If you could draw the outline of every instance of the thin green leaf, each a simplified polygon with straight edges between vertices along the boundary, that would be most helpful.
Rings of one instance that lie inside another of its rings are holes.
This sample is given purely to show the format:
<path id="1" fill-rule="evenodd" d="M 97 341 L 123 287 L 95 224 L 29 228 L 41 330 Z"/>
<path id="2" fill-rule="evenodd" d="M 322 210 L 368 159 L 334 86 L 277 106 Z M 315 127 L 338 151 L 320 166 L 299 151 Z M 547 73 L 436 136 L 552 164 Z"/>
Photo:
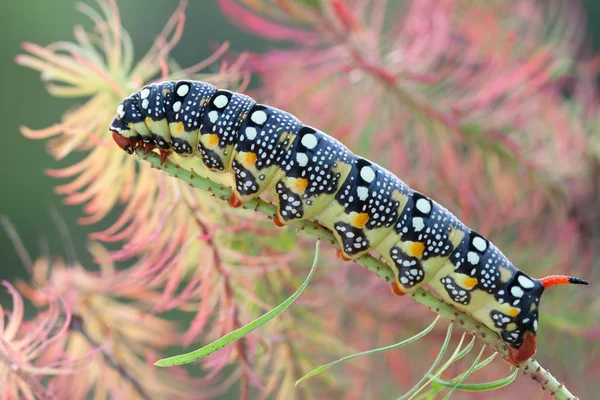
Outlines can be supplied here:
<path id="1" fill-rule="evenodd" d="M 504 387 L 513 382 L 516 378 L 519 370 L 515 369 L 513 373 L 506 377 L 495 381 L 485 383 L 469 384 L 460 384 L 456 386 L 456 389 L 464 391 L 479 392 L 493 390 Z M 456 383 L 441 380 L 437 378 L 433 378 L 435 382 L 444 386 L 453 387 Z"/>
<path id="2" fill-rule="evenodd" d="M 422 390 L 436 378 L 444 371 L 453 363 L 455 359 L 460 353 L 462 346 L 466 333 L 465 331 L 462 336 L 454 352 L 448 360 L 436 373 L 432 378 L 428 379 L 426 383 L 417 390 L 409 399 L 410 400 L 414 398 Z"/>
<path id="3" fill-rule="evenodd" d="M 338 363 L 345 361 L 364 355 L 373 354 L 395 349 L 412 343 L 420 339 L 429 333 L 434 328 L 436 324 L 439 319 L 439 316 L 437 316 L 430 326 L 429 326 L 422 331 L 412 337 L 400 342 L 395 344 L 350 355 L 329 363 L 321 366 L 311 371 L 298 380 L 297 379 L 296 385 L 332 366 Z"/>
<path id="4" fill-rule="evenodd" d="M 498 354 L 498 353 L 494 352 L 491 356 L 475 365 L 473 369 L 470 373 L 476 372 L 477 371 L 483 368 L 489 364 Z M 455 382 L 461 379 L 466 373 L 464 373 L 451 380 L 451 382 Z"/>
<path id="5" fill-rule="evenodd" d="M 473 336 L 472 340 L 470 341 L 468 345 L 455 356 L 451 361 L 451 363 L 455 363 L 456 362 L 465 356 L 471 351 L 474 346 L 475 337 Z"/>
<path id="6" fill-rule="evenodd" d="M 475 368 L 478 364 L 481 357 L 486 347 L 487 346 L 483 345 L 480 352 L 474 361 L 471 366 L 465 373 L 461 374 L 460 378 L 458 379 L 453 379 L 454 385 L 444 398 L 444 400 L 448 400 L 453 392 L 457 389 L 460 384 L 473 372 Z"/>
<path id="7" fill-rule="evenodd" d="M 298 298 L 309 282 L 313 275 L 318 263 L 319 253 L 319 242 L 317 240 L 314 261 L 312 267 L 306 279 L 298 289 L 287 299 L 272 310 L 244 326 L 197 350 L 184 354 L 166 358 L 157 361 L 154 365 L 161 367 L 180 365 L 186 364 L 195 361 L 215 352 L 235 341 L 236 341 L 263 325 L 284 311 Z"/>
<path id="8" fill-rule="evenodd" d="M 448 345 L 450 341 L 453 328 L 453 322 L 448 327 L 446 336 L 442 346 L 441 346 L 440 350 L 436 359 L 428 371 L 414 387 L 409 391 L 398 399 L 396 400 L 403 400 L 408 397 L 418 389 L 432 372 L 434 371 L 437 366 L 441 361 L 447 349 Z"/>

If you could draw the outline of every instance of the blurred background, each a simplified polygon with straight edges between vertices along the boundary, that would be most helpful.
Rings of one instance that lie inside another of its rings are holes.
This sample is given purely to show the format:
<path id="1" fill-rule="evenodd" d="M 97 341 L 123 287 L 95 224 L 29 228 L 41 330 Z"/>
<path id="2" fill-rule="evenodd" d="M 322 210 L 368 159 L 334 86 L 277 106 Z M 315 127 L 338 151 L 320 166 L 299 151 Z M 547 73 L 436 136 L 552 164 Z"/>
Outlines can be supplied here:
<path id="1" fill-rule="evenodd" d="M 78 219 L 84 216 L 83 206 L 70 206 L 62 203 L 64 196 L 53 193 L 59 181 L 44 174 L 46 169 L 69 166 L 83 157 L 75 153 L 57 162 L 45 149 L 47 140 L 29 140 L 18 131 L 21 124 L 34 129 L 43 128 L 56 123 L 66 110 L 76 105 L 72 99 L 63 100 L 50 96 L 40 81 L 39 72 L 17 65 L 14 61 L 16 55 L 22 53 L 21 46 L 24 41 L 44 45 L 63 40 L 72 40 L 74 24 L 81 24 L 87 28 L 92 26 L 89 20 L 74 8 L 75 2 L 67 0 L 42 1 L 36 0 L 3 1 L 0 8 L 3 22 L 0 64 L 3 102 L 0 112 L 4 122 L 4 151 L 0 159 L 2 191 L 0 198 L 0 214 L 8 217 L 17 230 L 27 249 L 35 256 L 40 252 L 40 243 L 47 241 L 52 255 L 63 256 L 65 252 L 64 245 L 57 233 L 57 222 L 50 217 L 49 208 L 54 207 L 65 222 L 73 239 L 78 258 L 83 265 L 91 265 L 92 258 L 85 248 L 89 234 L 110 226 L 117 216 L 115 212 L 97 224 L 90 226 L 79 224 Z M 285 43 L 268 41 L 239 29 L 226 19 L 216 3 L 212 1 L 191 1 L 186 11 L 187 19 L 182 38 L 170 55 L 181 65 L 191 65 L 213 53 L 215 47 L 228 40 L 233 51 L 245 50 L 262 53 L 272 49 L 286 47 Z M 124 26 L 133 38 L 137 57 L 142 56 L 155 40 L 156 35 L 176 6 L 173 0 L 129 0 L 118 2 Z M 17 277 L 26 277 L 25 270 L 5 232 L 0 235 L 0 249 L 2 256 L 0 267 L 0 279 L 12 281 Z M 600 3 L 593 0 L 582 0 L 587 15 L 590 46 L 597 52 L 600 48 Z M 0 290 L 0 302 L 7 300 L 9 296 Z M 217 72 L 218 63 L 207 70 Z M 556 326 L 569 324 L 564 321 L 557 321 Z M 523 249 L 523 255 L 533 249 Z M 552 298 L 558 301 L 563 294 Z"/>
<path id="2" fill-rule="evenodd" d="M 70 99 L 64 100 L 55 98 L 49 95 L 41 82 L 39 73 L 17 65 L 14 61 L 15 56 L 22 53 L 21 46 L 23 42 L 33 42 L 44 46 L 60 40 L 72 40 L 74 24 L 81 24 L 89 29 L 92 23 L 75 8 L 77 1 L 61 0 L 49 2 L 33 0 L 3 2 L 0 7 L 3 16 L 1 52 L 2 88 L 2 117 L 6 122 L 6 144 L 17 151 L 7 151 L 1 159 L 3 194 L 0 198 L 0 214 L 8 216 L 17 229 L 28 249 L 35 255 L 39 249 L 40 237 L 45 236 L 54 255 L 64 254 L 64 247 L 56 232 L 56 225 L 49 216 L 49 207 L 55 207 L 66 223 L 72 235 L 76 249 L 84 249 L 88 234 L 111 224 L 107 222 L 91 227 L 78 224 L 77 219 L 82 216 L 82 207 L 64 205 L 60 195 L 53 194 L 57 181 L 46 176 L 43 170 L 71 165 L 78 155 L 71 155 L 60 161 L 54 160 L 45 150 L 46 142 L 27 139 L 20 134 L 18 126 L 25 125 L 34 129 L 42 128 L 57 122 L 64 111 L 76 104 Z M 211 55 L 214 50 L 210 45 L 219 45 L 225 41 L 231 42 L 233 48 L 238 50 L 262 51 L 274 45 L 239 30 L 224 17 L 215 1 L 201 2 L 195 1 L 188 5 L 188 19 L 181 41 L 172 54 L 181 65 L 191 65 Z M 120 11 L 125 25 L 132 37 L 137 49 L 136 56 L 141 57 L 154 41 L 157 34 L 175 8 L 176 3 L 168 0 L 147 2 L 142 0 L 119 2 Z M 16 276 L 24 276 L 24 270 L 10 242 L 3 233 L 0 248 L 3 258 L 0 267 L 0 278 L 10 280 Z M 78 253 L 83 264 L 90 262 L 90 256 L 85 250 Z M 217 63 L 212 69 L 219 68 Z"/>

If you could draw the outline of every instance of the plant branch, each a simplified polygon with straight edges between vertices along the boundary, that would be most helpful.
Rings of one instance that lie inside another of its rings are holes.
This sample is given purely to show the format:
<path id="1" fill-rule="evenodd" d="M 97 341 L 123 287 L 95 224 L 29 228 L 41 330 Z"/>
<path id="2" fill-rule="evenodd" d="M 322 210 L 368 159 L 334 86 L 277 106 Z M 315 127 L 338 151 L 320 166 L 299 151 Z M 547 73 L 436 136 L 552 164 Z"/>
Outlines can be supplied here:
<path id="1" fill-rule="evenodd" d="M 112 368 L 125 380 L 131 384 L 139 395 L 144 400 L 149 400 L 151 399 L 145 391 L 139 381 L 127 371 L 125 367 L 114 357 L 109 352 L 102 348 L 101 354 L 108 365 Z M 89 334 L 85 328 L 83 321 L 80 317 L 73 315 L 70 326 L 69 327 L 71 331 L 80 333 L 88 343 L 95 348 L 99 348 L 100 346 Z"/>
<path id="2" fill-rule="evenodd" d="M 411 294 L 414 300 L 426 306 L 434 312 L 455 322 L 461 327 L 492 347 L 504 357 L 508 359 L 508 347 L 497 334 L 472 317 L 440 299 L 430 291 L 420 288 Z M 187 170 L 167 159 L 163 165 L 160 164 L 160 158 L 156 153 L 152 152 L 145 154 L 143 149 L 137 149 L 136 153 L 138 157 L 147 162 L 154 168 L 162 171 L 188 184 L 192 187 L 206 191 L 214 197 L 227 202 L 233 190 L 226 186 L 199 175 L 192 170 Z M 531 358 L 518 366 L 524 373 L 528 374 L 557 400 L 578 400 L 575 396 L 547 370 L 541 367 L 537 361 Z M 338 244 L 333 234 L 326 228 L 315 221 L 307 220 L 302 220 L 294 223 L 296 230 L 327 243 L 338 249 Z M 381 279 L 391 283 L 394 279 L 394 274 L 389 266 L 373 256 L 365 255 L 354 261 L 374 273 Z M 256 198 L 242 205 L 243 208 L 252 210 L 266 215 L 272 219 L 276 212 L 276 206 L 259 198 Z"/>

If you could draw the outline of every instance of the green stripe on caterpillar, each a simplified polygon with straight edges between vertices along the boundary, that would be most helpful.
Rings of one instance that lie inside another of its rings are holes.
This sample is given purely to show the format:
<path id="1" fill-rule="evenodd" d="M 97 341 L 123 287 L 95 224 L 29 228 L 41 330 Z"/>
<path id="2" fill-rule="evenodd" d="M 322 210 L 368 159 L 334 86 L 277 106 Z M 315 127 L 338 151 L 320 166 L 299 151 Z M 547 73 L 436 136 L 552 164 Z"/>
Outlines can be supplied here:
<path id="1" fill-rule="evenodd" d="M 535 354 L 539 300 L 545 288 L 558 284 L 587 284 L 585 280 L 564 276 L 553 276 L 538 280 L 530 277 L 518 269 L 485 237 L 468 228 L 446 209 L 428 197 L 411 189 L 393 174 L 375 163 L 353 154 L 339 141 L 314 128 L 304 125 L 294 116 L 276 108 L 257 103 L 246 95 L 218 89 L 207 83 L 196 81 L 168 81 L 146 86 L 123 100 L 110 127 L 115 143 L 131 154 L 138 146 L 149 150 L 158 149 L 163 162 L 173 151 L 182 156 L 200 157 L 209 170 L 234 174 L 235 182 L 229 205 L 237 207 L 266 191 L 275 194 L 278 210 L 274 222 L 280 226 L 304 219 L 313 219 L 333 232 L 340 246 L 340 258 L 355 259 L 371 251 L 379 253 L 394 273 L 393 292 L 401 296 L 428 284 L 446 301 L 469 314 L 498 334 L 510 349 L 510 362 L 516 366 Z"/>

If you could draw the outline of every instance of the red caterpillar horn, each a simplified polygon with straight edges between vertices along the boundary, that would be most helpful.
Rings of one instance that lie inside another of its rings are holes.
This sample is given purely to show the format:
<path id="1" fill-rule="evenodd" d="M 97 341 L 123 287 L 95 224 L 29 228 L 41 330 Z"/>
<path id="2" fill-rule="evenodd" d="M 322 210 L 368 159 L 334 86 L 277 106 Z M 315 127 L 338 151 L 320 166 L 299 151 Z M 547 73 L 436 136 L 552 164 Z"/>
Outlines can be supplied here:
<path id="1" fill-rule="evenodd" d="M 588 285 L 589 283 L 582 279 L 574 277 L 569 276 L 557 275 L 551 275 L 553 276 L 548 276 L 544 278 L 539 279 L 539 282 L 546 288 L 562 284 L 569 284 Z"/>

